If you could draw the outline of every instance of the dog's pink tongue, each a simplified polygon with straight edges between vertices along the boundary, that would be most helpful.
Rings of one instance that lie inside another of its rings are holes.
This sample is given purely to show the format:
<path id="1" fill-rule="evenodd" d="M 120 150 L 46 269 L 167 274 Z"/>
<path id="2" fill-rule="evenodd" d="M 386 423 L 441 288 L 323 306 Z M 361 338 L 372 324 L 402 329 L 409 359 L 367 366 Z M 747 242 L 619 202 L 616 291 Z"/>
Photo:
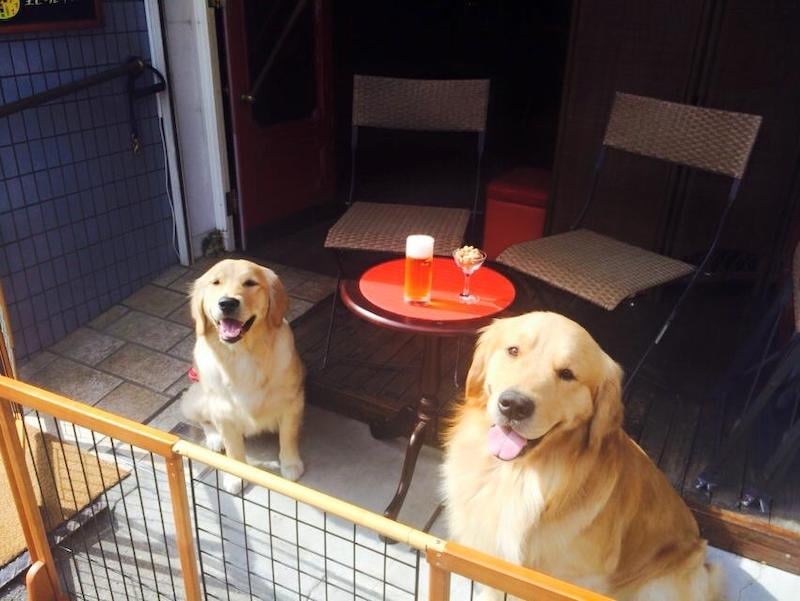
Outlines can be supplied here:
<path id="1" fill-rule="evenodd" d="M 517 457 L 522 451 L 528 441 L 509 427 L 495 425 L 490 428 L 488 435 L 488 448 L 491 453 L 502 460 L 508 461 Z"/>
<path id="2" fill-rule="evenodd" d="M 227 339 L 235 338 L 241 335 L 243 327 L 242 323 L 236 320 L 227 318 L 221 320 L 219 326 L 219 331 L 222 338 Z"/>

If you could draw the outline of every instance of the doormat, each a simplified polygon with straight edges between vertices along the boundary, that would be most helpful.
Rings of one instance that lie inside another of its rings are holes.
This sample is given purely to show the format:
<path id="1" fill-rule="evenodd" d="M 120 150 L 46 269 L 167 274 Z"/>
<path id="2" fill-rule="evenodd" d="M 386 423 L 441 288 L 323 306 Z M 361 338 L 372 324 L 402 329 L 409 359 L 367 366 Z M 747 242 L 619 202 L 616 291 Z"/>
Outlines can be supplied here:
<path id="1" fill-rule="evenodd" d="M 26 461 L 39 508 L 47 530 L 54 539 L 62 538 L 76 529 L 103 508 L 104 504 L 98 505 L 100 495 L 126 477 L 130 472 L 66 441 L 62 443 L 56 436 L 41 432 L 38 428 L 26 425 L 27 435 L 23 442 Z M 0 531 L 0 588 L 26 568 L 28 563 L 21 560 L 27 549 L 20 520 L 12 497 L 5 467 L 0 463 L 0 522 L 3 526 Z M 86 513 L 89 507 L 94 511 Z"/>

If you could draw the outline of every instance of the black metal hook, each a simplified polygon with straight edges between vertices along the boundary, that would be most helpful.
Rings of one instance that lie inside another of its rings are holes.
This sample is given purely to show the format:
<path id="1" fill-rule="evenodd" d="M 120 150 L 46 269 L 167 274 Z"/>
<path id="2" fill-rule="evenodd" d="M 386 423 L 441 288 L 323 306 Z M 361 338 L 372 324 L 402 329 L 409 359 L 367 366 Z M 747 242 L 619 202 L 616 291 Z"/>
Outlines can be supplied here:
<path id="1" fill-rule="evenodd" d="M 158 93 L 166 89 L 166 82 L 164 76 L 156 69 L 152 65 L 146 64 L 140 57 L 131 57 L 128 61 L 140 61 L 141 65 L 141 70 L 128 73 L 127 87 L 131 144 L 131 148 L 134 153 L 138 153 L 141 147 L 136 120 L 134 100 Z M 138 87 L 135 85 L 137 80 L 142 76 L 145 71 L 152 72 L 156 78 L 156 82 L 149 85 Z"/>

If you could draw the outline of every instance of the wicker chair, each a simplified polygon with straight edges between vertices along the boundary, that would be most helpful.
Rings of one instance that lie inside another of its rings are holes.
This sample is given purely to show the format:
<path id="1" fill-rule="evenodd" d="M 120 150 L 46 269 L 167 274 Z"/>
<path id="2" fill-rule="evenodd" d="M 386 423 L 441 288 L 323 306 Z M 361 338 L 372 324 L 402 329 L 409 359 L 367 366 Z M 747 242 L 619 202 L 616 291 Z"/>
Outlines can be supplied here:
<path id="1" fill-rule="evenodd" d="M 463 243 L 470 220 L 474 221 L 478 208 L 481 166 L 485 142 L 486 119 L 490 85 L 489 80 L 424 80 L 355 75 L 353 89 L 351 163 L 351 172 L 348 209 L 327 233 L 325 247 L 336 251 L 342 276 L 341 251 L 401 254 L 405 252 L 405 243 L 407 235 L 423 233 L 433 236 L 435 240 L 434 255 L 446 255 Z M 360 127 L 400 130 L 455 132 L 474 132 L 477 136 L 477 155 L 474 193 L 470 205 L 460 208 L 353 201 L 356 181 L 358 134 Z M 326 366 L 338 295 L 338 286 L 334 296 L 323 364 Z"/>
<path id="2" fill-rule="evenodd" d="M 627 389 L 654 346 L 658 344 L 715 248 L 727 216 L 737 194 L 761 121 L 760 116 L 703 108 L 617 92 L 595 168 L 588 197 L 575 223 L 568 232 L 513 245 L 500 254 L 497 261 L 609 311 L 613 311 L 621 302 L 662 284 L 687 277 L 688 282 L 658 333 L 641 356 L 625 382 Z M 580 229 L 591 203 L 608 148 L 636 154 L 724 175 L 733 178 L 726 205 L 721 215 L 713 238 L 704 257 L 697 266 L 637 247 L 587 229 Z"/>

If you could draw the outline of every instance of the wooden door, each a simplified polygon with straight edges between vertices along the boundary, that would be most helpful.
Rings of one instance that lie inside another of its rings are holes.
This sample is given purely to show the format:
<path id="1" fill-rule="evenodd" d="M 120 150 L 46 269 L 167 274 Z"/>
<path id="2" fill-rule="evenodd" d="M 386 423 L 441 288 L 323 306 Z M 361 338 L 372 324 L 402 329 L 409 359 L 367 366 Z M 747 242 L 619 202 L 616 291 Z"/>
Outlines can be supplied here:
<path id="1" fill-rule="evenodd" d="M 242 246 L 260 229 L 329 201 L 334 197 L 333 130 L 330 11 L 329 0 L 239 0 L 225 3 L 223 18 L 232 132 Z"/>

